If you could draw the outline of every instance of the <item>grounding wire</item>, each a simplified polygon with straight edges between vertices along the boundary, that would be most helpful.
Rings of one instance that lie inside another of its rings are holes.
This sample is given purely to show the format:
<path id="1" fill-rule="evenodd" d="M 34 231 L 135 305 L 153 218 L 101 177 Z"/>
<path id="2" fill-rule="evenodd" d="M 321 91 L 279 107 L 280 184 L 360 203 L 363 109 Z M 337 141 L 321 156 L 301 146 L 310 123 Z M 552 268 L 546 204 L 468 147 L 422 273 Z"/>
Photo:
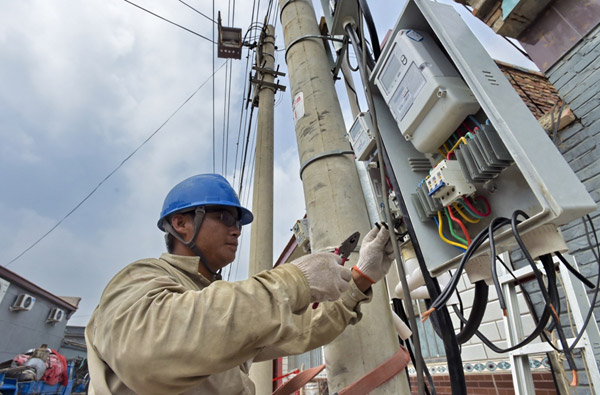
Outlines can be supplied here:
<path id="1" fill-rule="evenodd" d="M 221 69 L 225 63 L 223 63 L 210 77 L 203 82 L 167 119 L 136 148 L 115 168 L 98 183 L 83 199 L 51 228 L 34 242 L 4 266 L 6 267 L 13 263 L 34 247 L 52 232 L 65 220 L 70 216 L 92 196 L 100 187 L 103 184 L 115 173 L 136 153 L 166 125 L 181 109 L 182 107 L 192 99 L 209 80 L 214 78 L 215 73 Z"/>
<path id="2" fill-rule="evenodd" d="M 412 335 L 414 339 L 415 347 L 415 355 L 418 391 L 418 394 L 424 394 L 423 368 L 420 338 L 417 328 L 418 326 L 412 305 L 412 301 L 407 283 L 406 276 L 402 262 L 400 252 L 395 237 L 392 237 L 392 244 L 396 261 L 399 272 L 399 277 L 403 285 L 404 301 L 407 305 L 408 314 L 411 325 L 415 330 Z M 383 162 L 382 151 L 383 147 L 376 117 L 376 110 L 371 92 L 366 69 L 367 63 L 365 60 L 366 55 L 365 51 L 361 51 L 363 56 L 361 59 L 359 56 L 359 72 L 367 100 L 374 131 L 380 169 L 380 176 L 383 185 L 385 178 L 385 167 Z M 356 52 L 360 52 L 358 38 L 354 29 L 351 24 L 346 24 L 345 29 Z M 387 194 L 382 194 L 382 199 L 384 203 L 385 211 L 388 221 L 392 220 L 391 219 L 389 204 L 387 200 Z"/>
<path id="3" fill-rule="evenodd" d="M 155 13 L 136 4 L 128 0 L 123 0 L 126 2 L 138 8 L 159 18 L 178 27 L 198 36 L 214 44 L 216 44 L 214 40 L 214 36 L 212 40 L 200 34 L 182 26 L 163 17 Z"/>

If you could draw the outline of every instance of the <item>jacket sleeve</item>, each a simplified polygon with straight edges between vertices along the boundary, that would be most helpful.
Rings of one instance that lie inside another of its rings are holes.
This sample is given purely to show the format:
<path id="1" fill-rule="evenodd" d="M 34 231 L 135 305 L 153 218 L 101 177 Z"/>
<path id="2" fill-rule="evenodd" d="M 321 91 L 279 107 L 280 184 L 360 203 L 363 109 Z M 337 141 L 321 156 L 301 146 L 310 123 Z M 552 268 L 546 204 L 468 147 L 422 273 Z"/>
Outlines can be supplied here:
<path id="1" fill-rule="evenodd" d="M 360 310 L 360 305 L 365 302 L 369 302 L 372 298 L 372 292 L 371 288 L 365 293 L 361 292 L 352 280 L 350 286 L 336 302 L 321 302 L 316 309 L 308 308 L 303 314 L 293 317 L 297 329 L 295 337 L 273 341 L 271 345 L 267 346 L 254 358 L 256 362 L 273 359 L 284 356 L 300 354 L 329 343 L 342 333 L 347 326 L 356 324 L 362 317 Z"/>
<path id="2" fill-rule="evenodd" d="M 309 303 L 309 289 L 305 278 L 295 266 L 287 264 L 272 270 L 265 271 L 246 280 L 237 282 L 218 281 L 201 290 L 191 290 L 158 265 L 141 261 L 131 265 L 116 276 L 106 288 L 92 320 L 93 346 L 95 351 L 127 387 L 137 393 L 178 393 L 196 385 L 206 376 L 230 369 L 254 358 L 261 349 L 273 343 L 283 344 L 302 335 L 303 328 L 296 327 L 297 313 L 305 310 Z"/>

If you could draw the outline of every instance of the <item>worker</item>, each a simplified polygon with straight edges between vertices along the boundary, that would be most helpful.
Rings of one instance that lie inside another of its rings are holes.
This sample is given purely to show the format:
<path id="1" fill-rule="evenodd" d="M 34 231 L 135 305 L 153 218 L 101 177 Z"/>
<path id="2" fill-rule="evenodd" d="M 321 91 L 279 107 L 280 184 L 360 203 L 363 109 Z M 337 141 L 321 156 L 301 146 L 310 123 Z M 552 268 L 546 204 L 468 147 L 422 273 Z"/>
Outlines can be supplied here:
<path id="1" fill-rule="evenodd" d="M 247 373 L 251 363 L 305 352 L 330 342 L 350 324 L 354 324 L 361 319 L 360 304 L 371 300 L 371 284 L 381 280 L 389 269 L 391 261 L 388 229 L 375 227 L 364 237 L 355 271 L 342 266 L 340 257 L 330 252 L 314 253 L 255 275 L 246 280 L 233 282 L 221 281 L 220 270 L 234 260 L 242 227 L 253 221 L 253 214 L 241 205 L 234 190 L 222 175 L 200 174 L 189 178 L 176 185 L 166 196 L 157 227 L 166 233 L 167 252 L 158 259 L 143 259 L 126 266 L 107 285 L 85 331 L 90 377 L 90 394 L 255 394 L 255 388 Z M 308 308 L 314 302 L 322 302 L 316 309 Z"/>

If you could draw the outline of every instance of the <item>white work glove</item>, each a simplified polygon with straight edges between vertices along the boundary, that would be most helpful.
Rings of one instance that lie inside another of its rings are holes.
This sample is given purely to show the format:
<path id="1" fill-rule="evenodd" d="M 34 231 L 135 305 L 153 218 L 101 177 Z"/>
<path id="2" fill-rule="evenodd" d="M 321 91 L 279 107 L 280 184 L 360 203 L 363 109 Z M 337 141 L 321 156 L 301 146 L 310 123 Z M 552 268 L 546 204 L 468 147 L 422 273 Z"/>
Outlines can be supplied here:
<path id="1" fill-rule="evenodd" d="M 381 280 L 388 272 L 394 257 L 393 248 L 390 242 L 390 238 L 388 229 L 382 225 L 381 229 L 374 227 L 365 237 L 362 242 L 358 262 L 354 268 L 364 277 L 373 284 Z"/>
<path id="2" fill-rule="evenodd" d="M 335 254 L 327 252 L 322 252 L 304 256 L 293 261 L 290 263 L 297 266 L 306 279 L 310 288 L 310 302 L 336 301 L 342 293 L 349 287 L 349 283 L 352 277 L 351 270 L 341 265 L 341 257 Z"/>

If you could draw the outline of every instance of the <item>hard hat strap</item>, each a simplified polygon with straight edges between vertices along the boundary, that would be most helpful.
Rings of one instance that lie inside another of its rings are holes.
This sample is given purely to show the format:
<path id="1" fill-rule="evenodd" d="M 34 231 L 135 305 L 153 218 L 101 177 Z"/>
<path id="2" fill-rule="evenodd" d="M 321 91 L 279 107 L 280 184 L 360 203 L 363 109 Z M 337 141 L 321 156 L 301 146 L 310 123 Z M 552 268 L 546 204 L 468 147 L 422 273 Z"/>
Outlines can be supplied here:
<path id="1" fill-rule="evenodd" d="M 174 230 L 169 220 L 164 220 L 163 226 L 166 231 L 187 247 L 196 255 L 199 257 L 202 264 L 207 270 L 210 273 L 214 276 L 217 281 L 222 279 L 220 268 L 216 273 L 210 266 L 201 250 L 196 246 L 195 241 L 203 221 L 205 215 L 205 211 L 204 207 L 197 207 L 194 211 L 194 232 L 190 241 L 186 242 L 179 233 Z"/>

